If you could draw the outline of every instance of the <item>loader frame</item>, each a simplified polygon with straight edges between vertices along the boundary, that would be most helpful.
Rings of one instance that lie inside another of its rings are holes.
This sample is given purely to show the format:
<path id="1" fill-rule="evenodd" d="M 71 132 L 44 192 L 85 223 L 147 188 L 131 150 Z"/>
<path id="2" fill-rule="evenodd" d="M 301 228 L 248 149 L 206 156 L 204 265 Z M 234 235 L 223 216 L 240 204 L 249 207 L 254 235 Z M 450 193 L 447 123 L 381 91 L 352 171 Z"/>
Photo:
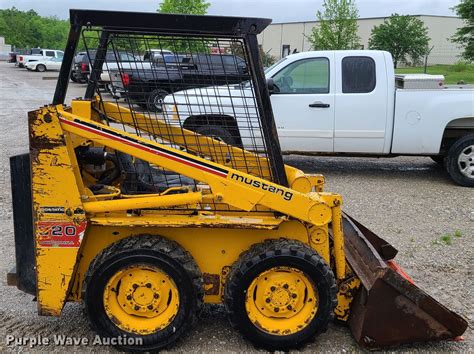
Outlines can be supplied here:
<path id="1" fill-rule="evenodd" d="M 226 287 L 236 274 L 235 266 L 240 264 L 244 268 L 254 261 L 245 256 L 257 246 L 287 241 L 289 254 L 313 261 L 313 265 L 326 276 L 334 297 L 327 301 L 336 318 L 348 322 L 359 344 L 373 349 L 406 342 L 451 338 L 464 332 L 468 323 L 419 289 L 393 260 L 397 252 L 393 247 L 342 211 L 342 198 L 338 194 L 324 192 L 324 176 L 310 175 L 283 163 L 270 100 L 258 54 L 257 36 L 271 21 L 264 19 L 163 15 L 82 10 L 71 10 L 71 28 L 60 74 L 52 104 L 29 113 L 29 124 L 31 179 L 21 177 L 28 163 L 25 157 L 12 159 L 14 197 L 18 195 L 22 202 L 15 201 L 15 229 L 18 271 L 9 275 L 9 282 L 30 293 L 36 291 L 39 314 L 59 316 L 66 301 L 84 301 L 93 272 L 105 255 L 113 256 L 114 247 L 129 239 L 142 240 L 144 248 L 169 240 L 162 248 L 166 254 L 174 247 L 187 250 L 182 259 L 195 262 L 197 268 L 192 270 L 202 287 L 204 303 L 223 303 Z M 158 114 L 152 116 L 117 103 L 105 102 L 97 93 L 99 75 L 106 53 L 110 35 L 123 32 L 166 35 L 222 36 L 238 39 L 244 44 L 262 135 L 268 154 L 233 145 L 168 122 Z M 117 152 L 197 181 L 194 185 L 167 188 L 161 192 L 142 194 L 127 194 L 120 187 L 123 181 L 102 186 L 99 193 L 93 177 L 83 167 L 80 161 L 81 149 L 102 148 L 103 154 Z M 98 49 L 84 98 L 72 100 L 70 105 L 64 104 L 73 57 L 83 29 L 104 28 L 98 41 Z M 385 314 L 399 325 L 394 336 L 389 325 L 380 325 L 379 312 Z M 278 323 L 271 334 L 285 337 L 289 330 Z M 21 224 L 30 212 L 31 209 L 33 230 Z M 300 276 L 301 270 L 286 267 L 285 271 Z M 18 248 L 33 243 L 32 253 Z M 306 323 L 312 321 L 315 311 L 310 308 Z M 112 317 L 111 321 L 122 327 L 119 319 Z M 405 323 L 417 323 L 416 328 L 408 328 Z M 305 324 L 296 322 L 294 332 Z M 278 345 L 268 344 L 268 348 L 279 349 Z M 113 285 L 110 291 L 119 293 Z M 286 305 L 282 310 L 294 310 Z M 155 134 L 165 130 L 167 134 Z"/>

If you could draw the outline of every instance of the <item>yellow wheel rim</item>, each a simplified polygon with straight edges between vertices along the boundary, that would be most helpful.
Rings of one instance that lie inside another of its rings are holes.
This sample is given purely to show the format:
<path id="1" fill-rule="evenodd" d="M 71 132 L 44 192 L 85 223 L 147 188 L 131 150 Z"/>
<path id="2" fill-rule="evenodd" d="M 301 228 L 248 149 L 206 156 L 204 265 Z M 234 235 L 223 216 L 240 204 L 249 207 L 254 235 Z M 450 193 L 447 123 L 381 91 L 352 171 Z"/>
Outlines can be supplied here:
<path id="1" fill-rule="evenodd" d="M 178 312 L 180 302 L 178 289 L 174 281 L 164 272 L 160 269 L 156 267 L 148 265 L 134 265 L 123 269 L 114 274 L 108 282 L 105 288 L 103 297 L 104 307 L 107 315 L 120 329 L 132 333 L 144 335 L 150 334 L 163 329 L 169 325 L 173 320 Z"/>
<path id="2" fill-rule="evenodd" d="M 249 318 L 254 325 L 263 331 L 275 335 L 288 335 L 293 334 L 302 330 L 307 326 L 315 316 L 318 308 L 318 293 L 316 288 L 312 281 L 301 271 L 294 268 L 281 266 L 272 268 L 262 273 L 256 278 L 252 282 L 248 289 L 246 297 L 246 310 Z"/>

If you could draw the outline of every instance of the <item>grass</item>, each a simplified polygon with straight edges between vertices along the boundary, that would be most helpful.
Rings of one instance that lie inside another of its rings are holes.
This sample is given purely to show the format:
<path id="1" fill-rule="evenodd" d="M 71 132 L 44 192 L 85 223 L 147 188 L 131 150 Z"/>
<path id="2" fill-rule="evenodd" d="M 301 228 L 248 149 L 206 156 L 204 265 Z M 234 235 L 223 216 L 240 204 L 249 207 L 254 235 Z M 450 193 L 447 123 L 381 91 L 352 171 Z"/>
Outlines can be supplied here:
<path id="1" fill-rule="evenodd" d="M 474 84 L 474 64 L 468 64 L 464 62 L 459 62 L 453 65 L 435 65 L 427 67 L 427 74 L 438 75 L 444 75 L 446 80 L 445 81 L 446 84 L 455 84 L 462 80 L 467 84 Z M 408 68 L 400 68 L 396 69 L 396 74 L 420 73 L 424 73 L 424 67 L 410 67 Z"/>
<path id="2" fill-rule="evenodd" d="M 462 233 L 460 230 L 455 230 L 453 234 L 447 233 L 439 237 L 439 239 L 433 241 L 432 244 L 435 245 L 439 244 L 452 245 L 453 239 L 453 237 L 460 238 L 464 235 Z"/>

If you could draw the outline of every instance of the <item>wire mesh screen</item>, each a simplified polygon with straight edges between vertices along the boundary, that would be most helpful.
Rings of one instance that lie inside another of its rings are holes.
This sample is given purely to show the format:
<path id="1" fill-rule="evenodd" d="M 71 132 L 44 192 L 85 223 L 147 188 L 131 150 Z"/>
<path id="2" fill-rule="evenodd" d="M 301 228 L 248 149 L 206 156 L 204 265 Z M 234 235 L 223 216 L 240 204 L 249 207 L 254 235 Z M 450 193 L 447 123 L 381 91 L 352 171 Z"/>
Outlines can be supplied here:
<path id="1" fill-rule="evenodd" d="M 89 84 L 86 95 L 96 94 L 100 95 L 99 115 L 109 125 L 151 140 L 271 181 L 275 180 L 269 167 L 269 151 L 265 143 L 254 80 L 254 68 L 250 65 L 248 50 L 243 38 L 229 38 L 193 36 L 178 34 L 147 33 L 89 28 L 82 31 L 83 52 L 77 52 L 72 74 Z M 121 187 L 124 193 L 135 194 L 163 192 L 171 187 L 197 186 L 198 182 L 181 175 L 176 171 L 167 171 L 125 154 L 116 152 L 116 161 L 125 177 Z"/>

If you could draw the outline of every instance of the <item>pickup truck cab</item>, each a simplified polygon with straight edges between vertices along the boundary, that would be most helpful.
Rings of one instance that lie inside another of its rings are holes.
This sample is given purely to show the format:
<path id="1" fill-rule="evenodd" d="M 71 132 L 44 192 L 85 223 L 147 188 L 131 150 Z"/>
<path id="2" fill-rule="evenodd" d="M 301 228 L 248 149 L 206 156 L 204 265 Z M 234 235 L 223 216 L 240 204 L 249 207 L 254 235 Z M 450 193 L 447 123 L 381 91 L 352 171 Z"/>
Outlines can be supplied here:
<path id="1" fill-rule="evenodd" d="M 474 187 L 474 88 L 466 85 L 455 87 L 444 86 L 442 80 L 425 76 L 419 77 L 419 85 L 405 84 L 404 77 L 396 78 L 390 53 L 382 51 L 319 51 L 305 52 L 287 56 L 265 71 L 271 95 L 271 100 L 282 151 L 286 153 L 368 156 L 387 157 L 405 155 L 431 156 L 434 160 L 444 164 L 454 181 L 461 185 Z M 184 126 L 202 133 L 210 132 L 224 140 L 230 136 L 224 131 L 239 124 L 239 113 L 225 108 L 233 106 L 223 101 L 221 96 L 217 102 L 216 90 L 225 89 L 234 106 L 239 106 L 236 101 L 241 100 L 243 108 L 246 100 L 253 100 L 253 87 L 246 83 L 238 85 L 177 92 L 165 98 L 165 107 L 175 110 Z M 205 120 L 200 112 L 192 112 L 193 101 L 204 95 L 208 103 Z M 245 138 L 241 142 L 245 147 Z"/>
<path id="2" fill-rule="evenodd" d="M 18 60 L 18 66 L 22 68 L 25 67 L 26 63 L 53 58 L 57 58 L 62 59 L 64 55 L 64 52 L 60 50 L 42 49 L 40 49 L 37 54 L 27 55 L 19 55 Z"/>

